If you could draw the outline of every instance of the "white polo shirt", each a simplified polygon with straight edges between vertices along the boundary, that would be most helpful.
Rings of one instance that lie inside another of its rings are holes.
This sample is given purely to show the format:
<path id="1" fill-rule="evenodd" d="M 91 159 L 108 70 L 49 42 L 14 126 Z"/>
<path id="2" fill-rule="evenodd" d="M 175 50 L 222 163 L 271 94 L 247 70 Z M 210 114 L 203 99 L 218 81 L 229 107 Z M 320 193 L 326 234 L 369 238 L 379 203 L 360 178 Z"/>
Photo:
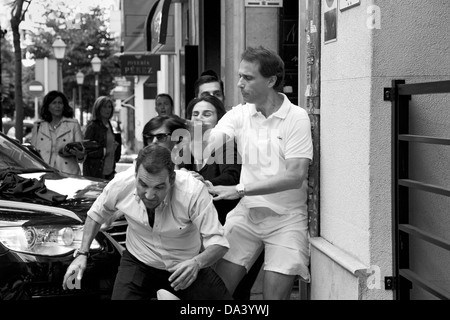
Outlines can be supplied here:
<path id="1" fill-rule="evenodd" d="M 283 93 L 284 100 L 278 111 L 266 118 L 262 113 L 257 111 L 254 104 L 241 104 L 234 107 L 223 116 L 211 133 L 215 138 L 224 134 L 235 139 L 242 159 L 242 168 L 240 180 L 244 185 L 255 181 L 259 181 L 279 175 L 286 171 L 286 160 L 294 158 L 306 158 L 312 160 L 313 150 L 310 119 L 306 111 L 302 108 L 292 104 Z M 307 214 L 307 178 L 300 188 L 283 191 L 271 194 L 254 196 L 245 196 L 240 202 L 249 208 L 266 207 L 279 214 Z"/>

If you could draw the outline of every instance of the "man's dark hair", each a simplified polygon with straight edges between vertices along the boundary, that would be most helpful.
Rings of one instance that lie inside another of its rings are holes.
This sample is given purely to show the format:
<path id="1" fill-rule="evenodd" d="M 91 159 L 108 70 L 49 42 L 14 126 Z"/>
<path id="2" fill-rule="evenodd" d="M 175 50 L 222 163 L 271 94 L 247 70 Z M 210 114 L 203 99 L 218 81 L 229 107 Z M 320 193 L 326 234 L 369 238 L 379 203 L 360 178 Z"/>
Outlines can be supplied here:
<path id="1" fill-rule="evenodd" d="M 217 74 L 214 70 L 209 69 L 204 71 L 203 71 L 200 76 L 203 76 L 208 75 L 216 77 L 218 80 L 219 78 Z"/>
<path id="2" fill-rule="evenodd" d="M 224 86 L 223 82 L 217 75 L 213 70 L 205 70 L 201 75 L 196 81 L 194 84 L 194 89 L 195 97 L 198 97 L 199 93 L 199 89 L 201 85 L 208 83 L 214 82 L 218 82 L 220 85 L 222 95 L 225 96 L 224 91 Z"/>
<path id="3" fill-rule="evenodd" d="M 284 69 L 284 63 L 280 56 L 276 52 L 272 50 L 267 49 L 261 46 L 255 48 L 253 47 L 249 47 L 245 50 L 241 56 L 241 60 L 251 62 L 255 62 L 259 63 L 259 71 L 263 77 L 268 78 L 272 76 L 276 76 L 277 80 L 274 86 L 274 89 L 280 91 L 282 90 L 284 83 L 285 70 Z"/>
<path id="4" fill-rule="evenodd" d="M 136 175 L 141 164 L 147 172 L 151 174 L 156 174 L 161 172 L 165 169 L 168 169 L 169 177 L 173 178 L 174 174 L 174 164 L 171 158 L 171 151 L 164 147 L 155 144 L 151 144 L 141 149 L 136 160 L 136 165 L 135 169 Z"/>
<path id="5" fill-rule="evenodd" d="M 70 107 L 69 102 L 66 96 L 62 92 L 54 90 L 47 93 L 43 99 L 43 103 L 40 114 L 42 119 L 48 122 L 52 122 L 52 116 L 49 110 L 50 105 L 56 98 L 61 97 L 61 98 L 63 102 L 63 109 L 62 116 L 68 118 L 73 118 L 74 114 L 74 110 Z"/>
<path id="6" fill-rule="evenodd" d="M 163 114 L 162 116 L 158 116 L 154 117 L 147 122 L 144 127 L 142 132 L 143 138 L 144 146 L 147 146 L 146 136 L 151 134 L 152 131 L 160 128 L 165 125 L 169 132 L 169 133 L 173 133 L 176 129 L 187 129 L 187 124 L 186 120 L 176 115 L 172 115 L 168 116 Z"/>

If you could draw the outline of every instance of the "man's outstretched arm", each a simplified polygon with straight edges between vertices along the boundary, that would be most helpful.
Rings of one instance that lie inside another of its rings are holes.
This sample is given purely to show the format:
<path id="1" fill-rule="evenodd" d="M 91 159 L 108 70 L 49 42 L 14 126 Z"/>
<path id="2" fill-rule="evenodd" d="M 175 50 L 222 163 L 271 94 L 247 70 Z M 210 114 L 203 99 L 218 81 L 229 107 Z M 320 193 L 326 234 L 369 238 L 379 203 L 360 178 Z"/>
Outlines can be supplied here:
<path id="1" fill-rule="evenodd" d="M 87 216 L 83 231 L 82 243 L 79 249 L 84 252 L 89 252 L 91 244 L 99 230 L 101 225 L 91 218 L 92 217 Z M 80 281 L 86 268 L 87 262 L 87 255 L 78 255 L 72 262 L 68 268 L 64 276 L 63 285 L 63 289 L 67 289 L 67 280 L 73 273 L 78 272 L 77 276 L 77 280 Z"/>
<path id="2" fill-rule="evenodd" d="M 265 195 L 292 189 L 300 188 L 304 180 L 307 178 L 310 161 L 310 159 L 304 158 L 294 158 L 286 160 L 286 171 L 282 174 L 263 180 L 253 182 L 245 185 L 245 194 L 250 196 L 253 195 Z M 214 195 L 214 200 L 226 199 L 230 200 L 239 198 L 239 195 L 236 190 L 236 186 L 216 186 L 209 188 L 209 192 Z"/>

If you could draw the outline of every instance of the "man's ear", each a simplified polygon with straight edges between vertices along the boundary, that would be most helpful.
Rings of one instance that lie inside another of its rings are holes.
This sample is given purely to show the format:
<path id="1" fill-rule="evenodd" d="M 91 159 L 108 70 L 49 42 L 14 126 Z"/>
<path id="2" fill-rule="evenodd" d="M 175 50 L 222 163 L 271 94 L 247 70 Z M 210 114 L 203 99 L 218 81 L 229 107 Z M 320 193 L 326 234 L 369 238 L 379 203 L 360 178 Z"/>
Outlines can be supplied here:
<path id="1" fill-rule="evenodd" d="M 268 84 L 270 88 L 273 88 L 277 80 L 277 76 L 274 75 L 274 76 L 269 77 L 268 80 Z"/>

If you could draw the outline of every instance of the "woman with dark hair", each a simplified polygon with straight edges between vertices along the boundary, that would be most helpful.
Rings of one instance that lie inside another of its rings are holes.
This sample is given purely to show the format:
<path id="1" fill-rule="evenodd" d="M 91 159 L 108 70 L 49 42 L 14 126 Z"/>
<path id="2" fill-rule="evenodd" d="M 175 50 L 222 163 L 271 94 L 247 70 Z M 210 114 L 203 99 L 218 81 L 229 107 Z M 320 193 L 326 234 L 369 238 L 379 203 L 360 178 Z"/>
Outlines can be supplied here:
<path id="1" fill-rule="evenodd" d="M 73 110 L 70 106 L 67 98 L 62 92 L 56 91 L 49 91 L 43 99 L 43 104 L 40 112 L 41 120 L 36 121 L 33 126 L 31 144 L 37 149 L 44 160 L 53 167 L 63 172 L 73 174 L 81 174 L 79 163 L 84 159 L 84 151 L 75 149 L 66 150 L 66 145 L 73 142 L 81 142 L 83 138 L 81 128 L 77 120 L 73 118 Z"/>
<path id="2" fill-rule="evenodd" d="M 241 167 L 238 160 L 237 148 L 233 141 L 223 144 L 222 148 L 213 151 L 209 158 L 204 158 L 205 148 L 208 141 L 207 137 L 209 130 L 215 127 L 217 123 L 226 112 L 222 101 L 216 97 L 211 95 L 205 95 L 190 101 L 187 107 L 187 117 L 191 122 L 191 161 L 182 165 L 183 168 L 189 171 L 198 179 L 202 181 L 209 187 L 216 185 L 235 185 L 239 183 Z M 220 201 L 213 201 L 219 216 L 219 220 L 223 225 L 226 219 L 226 215 L 236 206 L 239 200 L 218 200 Z M 202 134 L 198 134 L 194 127 L 201 124 Z"/>
<path id="3" fill-rule="evenodd" d="M 120 132 L 115 133 L 110 121 L 114 112 L 114 102 L 110 97 L 104 96 L 100 96 L 95 100 L 93 107 L 93 119 L 88 123 L 84 137 L 85 140 L 91 140 L 97 142 L 100 146 L 97 150 L 87 153 L 86 158 L 83 164 L 83 175 L 85 176 L 96 177 L 111 180 L 115 175 L 115 171 L 116 163 L 120 160 L 121 152 L 121 137 Z"/>
<path id="4" fill-rule="evenodd" d="M 179 134 L 178 139 L 171 138 L 172 133 L 178 129 L 184 129 L 187 134 L 187 124 L 185 120 L 175 115 L 169 116 L 157 116 L 149 120 L 145 125 L 143 129 L 143 139 L 144 147 L 152 143 L 160 145 L 172 150 L 175 145 L 182 141 L 182 137 Z M 183 131 L 179 131 L 182 136 L 183 133 Z"/>
<path id="5" fill-rule="evenodd" d="M 157 116 L 149 120 L 143 128 L 143 139 L 144 147 L 150 144 L 156 144 L 163 146 L 172 151 L 172 159 L 178 169 L 178 165 L 183 161 L 183 146 L 187 143 L 180 144 L 183 140 L 187 142 L 189 133 L 187 129 L 187 121 L 176 115 L 171 115 L 169 116 Z"/>

